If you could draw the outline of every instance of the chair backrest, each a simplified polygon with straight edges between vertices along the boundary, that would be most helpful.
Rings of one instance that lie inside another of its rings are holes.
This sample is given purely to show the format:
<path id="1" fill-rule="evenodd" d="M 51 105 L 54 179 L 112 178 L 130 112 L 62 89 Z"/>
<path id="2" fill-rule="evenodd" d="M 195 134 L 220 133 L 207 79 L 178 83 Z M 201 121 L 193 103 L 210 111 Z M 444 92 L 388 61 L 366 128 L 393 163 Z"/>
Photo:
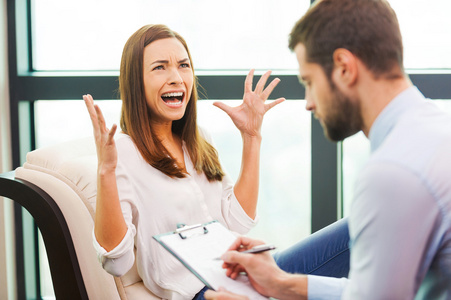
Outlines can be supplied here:
<path id="1" fill-rule="evenodd" d="M 135 266 L 124 276 L 116 278 L 104 271 L 98 261 L 92 242 L 92 234 L 94 223 L 96 192 L 96 175 L 97 161 L 95 145 L 93 138 L 85 138 L 35 150 L 27 154 L 27 160 L 25 164 L 15 170 L 15 178 L 34 184 L 48 194 L 58 206 L 64 218 L 70 233 L 86 291 L 89 299 L 120 299 L 124 300 L 145 299 L 159 299 L 145 288 Z M 58 276 L 50 265 L 52 277 Z"/>

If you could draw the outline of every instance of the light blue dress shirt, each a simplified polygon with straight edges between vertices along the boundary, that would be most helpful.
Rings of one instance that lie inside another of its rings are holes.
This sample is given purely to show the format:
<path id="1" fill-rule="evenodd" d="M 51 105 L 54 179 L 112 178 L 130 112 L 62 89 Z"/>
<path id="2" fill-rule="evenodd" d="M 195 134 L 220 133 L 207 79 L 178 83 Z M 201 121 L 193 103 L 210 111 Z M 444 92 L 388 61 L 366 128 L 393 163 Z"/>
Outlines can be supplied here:
<path id="1" fill-rule="evenodd" d="M 432 299 L 451 299 L 451 116 L 445 113 L 424 97 L 416 87 L 410 87 L 393 99 L 379 115 L 370 130 L 371 156 L 359 175 L 355 187 L 355 198 L 353 202 L 349 219 L 349 225 L 351 241 L 351 268 L 348 280 L 308 275 L 309 300 L 324 299 Z"/>

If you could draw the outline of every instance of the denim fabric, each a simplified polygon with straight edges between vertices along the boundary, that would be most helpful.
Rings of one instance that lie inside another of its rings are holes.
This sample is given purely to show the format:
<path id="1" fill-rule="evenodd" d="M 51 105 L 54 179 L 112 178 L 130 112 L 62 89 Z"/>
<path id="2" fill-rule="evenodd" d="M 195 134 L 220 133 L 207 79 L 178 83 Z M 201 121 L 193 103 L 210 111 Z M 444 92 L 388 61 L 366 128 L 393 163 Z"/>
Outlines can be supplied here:
<path id="1" fill-rule="evenodd" d="M 205 300 L 204 295 L 204 294 L 208 289 L 209 288 L 205 286 L 205 287 L 194 296 L 193 300 Z"/>
<path id="2" fill-rule="evenodd" d="M 318 275 L 332 277 L 347 277 L 349 272 L 350 259 L 349 240 L 349 235 L 347 218 L 344 218 L 316 232 L 310 236 L 287 249 L 276 253 L 274 257 L 279 267 L 286 272 L 303 274 Z"/>

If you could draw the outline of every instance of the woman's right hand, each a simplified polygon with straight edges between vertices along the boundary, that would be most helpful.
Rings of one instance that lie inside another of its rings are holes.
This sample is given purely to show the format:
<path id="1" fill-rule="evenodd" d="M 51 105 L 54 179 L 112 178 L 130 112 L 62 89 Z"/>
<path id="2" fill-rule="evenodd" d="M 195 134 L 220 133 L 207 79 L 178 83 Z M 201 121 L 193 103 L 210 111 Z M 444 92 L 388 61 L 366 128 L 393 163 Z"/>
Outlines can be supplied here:
<path id="1" fill-rule="evenodd" d="M 114 138 L 117 126 L 114 124 L 110 130 L 106 127 L 105 121 L 102 113 L 99 107 L 95 105 L 92 96 L 88 94 L 83 96 L 87 108 L 91 119 L 97 152 L 98 162 L 97 191 L 95 221 L 94 233 L 97 241 L 106 251 L 110 251 L 116 247 L 123 239 L 127 231 L 127 227 L 121 209 L 119 199 L 115 173 L 117 164 L 117 151 Z"/>
<path id="2" fill-rule="evenodd" d="M 118 126 L 114 123 L 110 130 L 106 126 L 105 120 L 100 108 L 96 105 L 94 103 L 93 97 L 87 93 L 87 95 L 83 95 L 83 97 L 91 119 L 96 146 L 98 161 L 98 171 L 103 172 L 114 171 L 116 167 L 117 163 L 117 151 L 114 139 L 114 135 Z"/>

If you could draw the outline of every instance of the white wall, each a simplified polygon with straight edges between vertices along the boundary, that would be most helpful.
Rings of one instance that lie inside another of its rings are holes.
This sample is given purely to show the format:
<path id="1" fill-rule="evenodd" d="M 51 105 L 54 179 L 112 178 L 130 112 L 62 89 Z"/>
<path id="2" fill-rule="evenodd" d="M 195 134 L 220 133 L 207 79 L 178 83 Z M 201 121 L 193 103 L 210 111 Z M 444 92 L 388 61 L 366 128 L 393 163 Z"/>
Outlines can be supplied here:
<path id="1" fill-rule="evenodd" d="M 6 0 L 0 0 L 0 93 L 0 173 L 10 170 L 12 166 L 11 159 L 10 123 L 9 108 L 8 68 L 7 53 L 7 27 Z M 12 213 L 12 201 L 8 199 L 4 199 L 0 197 L 0 299 L 7 299 L 12 300 L 17 298 L 15 284 L 15 273 L 14 262 L 15 262 L 13 237 L 14 237 Z"/>

